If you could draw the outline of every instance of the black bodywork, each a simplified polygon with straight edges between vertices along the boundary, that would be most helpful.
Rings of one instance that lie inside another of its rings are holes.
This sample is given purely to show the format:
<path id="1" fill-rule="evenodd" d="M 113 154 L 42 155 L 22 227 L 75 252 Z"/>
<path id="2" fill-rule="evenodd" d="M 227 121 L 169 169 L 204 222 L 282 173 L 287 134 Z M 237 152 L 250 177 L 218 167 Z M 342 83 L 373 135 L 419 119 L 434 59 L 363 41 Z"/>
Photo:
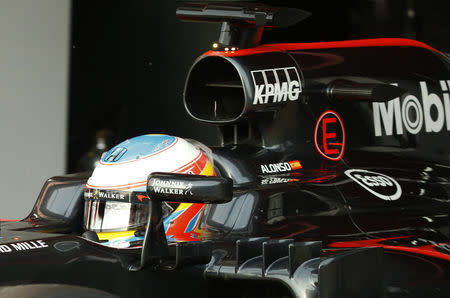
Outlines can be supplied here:
<path id="1" fill-rule="evenodd" d="M 450 166 L 449 162 L 450 112 L 450 63 L 446 56 L 424 45 L 405 40 L 383 40 L 304 45 L 273 45 L 233 51 L 214 51 L 206 53 L 195 62 L 187 78 L 184 102 L 188 113 L 197 120 L 217 125 L 222 145 L 213 149 L 214 165 L 219 176 L 231 178 L 234 184 L 233 199 L 229 203 L 208 205 L 199 225 L 203 233 L 200 241 L 191 243 L 169 243 L 169 256 L 158 265 L 145 266 L 139 271 L 129 270 L 140 258 L 140 249 L 115 249 L 83 238 L 83 187 L 90 173 L 51 178 L 44 186 L 30 215 L 19 222 L 1 222 L 0 243 L 1 285 L 52 283 L 79 285 L 103 290 L 124 297 L 224 296 L 365 297 L 450 297 Z M 387 184 L 398 183 L 397 196 L 390 194 L 384 198 L 376 188 L 366 187 L 351 177 L 352 170 L 388 178 Z M 281 90 L 283 79 L 292 83 L 292 69 L 298 76 L 297 94 L 265 92 L 270 84 Z M 333 116 L 327 130 L 321 119 L 330 110 Z M 398 86 L 390 90 L 382 86 Z"/>

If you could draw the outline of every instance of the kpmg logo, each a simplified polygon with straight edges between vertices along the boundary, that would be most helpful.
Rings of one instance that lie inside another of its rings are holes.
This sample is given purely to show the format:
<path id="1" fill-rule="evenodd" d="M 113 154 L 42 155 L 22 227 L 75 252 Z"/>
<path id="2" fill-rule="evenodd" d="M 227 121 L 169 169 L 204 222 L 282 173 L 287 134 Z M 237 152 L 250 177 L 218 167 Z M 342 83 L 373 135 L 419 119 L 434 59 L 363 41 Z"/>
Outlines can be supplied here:
<path id="1" fill-rule="evenodd" d="M 253 103 L 253 105 L 285 102 L 286 100 L 294 101 L 298 100 L 299 96 L 302 91 L 301 83 L 298 71 L 295 67 L 287 67 L 283 68 L 269 69 L 251 71 L 253 79 L 255 92 Z"/>

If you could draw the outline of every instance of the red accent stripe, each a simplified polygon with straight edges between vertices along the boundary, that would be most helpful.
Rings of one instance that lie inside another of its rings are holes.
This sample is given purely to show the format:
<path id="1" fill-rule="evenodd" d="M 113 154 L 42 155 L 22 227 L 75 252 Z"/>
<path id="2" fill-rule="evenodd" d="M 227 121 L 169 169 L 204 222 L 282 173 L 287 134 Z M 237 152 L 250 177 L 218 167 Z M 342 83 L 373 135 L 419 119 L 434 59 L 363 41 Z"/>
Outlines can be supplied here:
<path id="1" fill-rule="evenodd" d="M 184 232 L 187 227 L 187 225 L 194 216 L 203 208 L 204 204 L 194 203 L 189 206 L 180 214 L 176 218 L 172 220 L 165 234 L 169 236 L 174 236 L 177 240 L 184 235 L 190 235 L 191 232 L 185 234 Z M 200 239 L 193 239 L 189 237 L 191 241 L 196 240 Z"/>
<path id="2" fill-rule="evenodd" d="M 434 257 L 450 261 L 450 255 L 434 250 L 435 245 L 427 245 L 419 247 L 396 246 L 394 245 L 386 245 L 379 242 L 390 240 L 405 238 L 410 238 L 415 236 L 401 236 L 403 237 L 382 238 L 366 240 L 351 241 L 345 242 L 337 242 L 328 244 L 329 247 L 338 248 L 346 248 L 369 247 L 382 247 L 385 249 L 399 251 L 407 252 Z M 447 243 L 440 243 L 443 244 L 449 244 Z"/>
<path id="3" fill-rule="evenodd" d="M 186 171 L 189 170 L 189 167 L 195 164 L 202 156 L 202 152 L 200 151 L 198 155 L 191 161 L 184 165 L 173 171 L 171 172 L 176 173 L 181 173 Z"/>
<path id="4" fill-rule="evenodd" d="M 431 50 L 442 55 L 444 55 L 441 52 L 421 42 L 409 39 L 399 38 L 381 38 L 379 39 L 351 40 L 345 41 L 320 42 L 310 43 L 296 43 L 274 44 L 262 45 L 254 48 L 238 50 L 239 51 L 209 51 L 204 54 L 206 56 L 214 56 L 233 57 L 251 55 L 259 54 L 263 53 L 284 51 L 305 50 L 336 48 L 370 47 L 397 46 L 406 46 L 423 48 Z"/>
<path id="5" fill-rule="evenodd" d="M 0 222 L 14 222 L 21 221 L 19 219 L 0 219 Z"/>
<path id="6" fill-rule="evenodd" d="M 207 167 L 208 163 L 208 160 L 206 156 L 204 155 L 203 154 L 204 159 L 203 157 L 198 164 L 198 167 L 200 170 L 198 174 L 200 175 Z"/>
<path id="7" fill-rule="evenodd" d="M 199 160 L 195 163 L 193 169 L 191 169 L 194 175 L 200 175 L 205 168 L 206 168 L 208 160 L 205 154 L 202 153 L 202 155 Z"/>

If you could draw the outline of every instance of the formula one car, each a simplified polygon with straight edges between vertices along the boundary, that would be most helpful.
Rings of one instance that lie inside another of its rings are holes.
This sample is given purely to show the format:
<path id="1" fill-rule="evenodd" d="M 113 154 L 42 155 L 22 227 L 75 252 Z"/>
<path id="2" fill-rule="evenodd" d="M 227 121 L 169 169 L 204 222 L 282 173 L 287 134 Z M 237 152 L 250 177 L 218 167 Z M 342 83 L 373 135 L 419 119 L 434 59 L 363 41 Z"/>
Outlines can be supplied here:
<path id="1" fill-rule="evenodd" d="M 450 64 L 447 56 L 426 44 L 406 39 L 381 39 L 334 42 L 260 45 L 261 34 L 265 26 L 282 27 L 291 25 L 308 16 L 303 10 L 273 7 L 248 1 L 219 3 L 197 1 L 180 5 L 176 15 L 183 21 L 222 22 L 220 40 L 195 61 L 187 77 L 184 94 L 184 104 L 189 115 L 199 121 L 217 126 L 221 145 L 210 150 L 217 176 L 190 175 L 175 173 L 152 173 L 146 182 L 149 215 L 143 238 L 137 246 L 124 248 L 108 246 L 87 234 L 83 223 L 85 200 L 83 193 L 89 173 L 52 177 L 44 186 L 29 216 L 19 222 L 1 222 L 0 239 L 1 296 L 64 295 L 103 297 L 201 297 L 417 297 L 450 297 L 450 141 Z M 164 201 L 207 204 L 195 218 L 195 237 L 182 240 L 166 236 L 163 211 Z M 122 149 L 108 153 L 112 161 L 124 154 Z M 105 200 L 93 195 L 89 200 Z"/>

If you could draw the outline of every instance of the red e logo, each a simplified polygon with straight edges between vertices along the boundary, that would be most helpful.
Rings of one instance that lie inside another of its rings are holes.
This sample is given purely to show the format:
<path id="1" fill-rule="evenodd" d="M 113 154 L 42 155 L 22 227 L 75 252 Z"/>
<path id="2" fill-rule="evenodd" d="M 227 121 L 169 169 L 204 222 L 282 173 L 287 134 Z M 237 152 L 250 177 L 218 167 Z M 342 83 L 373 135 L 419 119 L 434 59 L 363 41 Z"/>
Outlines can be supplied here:
<path id="1" fill-rule="evenodd" d="M 345 147 L 345 132 L 343 123 L 341 119 L 337 113 L 330 110 L 323 113 L 319 118 L 316 124 L 315 129 L 314 139 L 316 148 L 321 155 L 328 159 L 336 161 L 341 159 L 343 155 Z"/>

